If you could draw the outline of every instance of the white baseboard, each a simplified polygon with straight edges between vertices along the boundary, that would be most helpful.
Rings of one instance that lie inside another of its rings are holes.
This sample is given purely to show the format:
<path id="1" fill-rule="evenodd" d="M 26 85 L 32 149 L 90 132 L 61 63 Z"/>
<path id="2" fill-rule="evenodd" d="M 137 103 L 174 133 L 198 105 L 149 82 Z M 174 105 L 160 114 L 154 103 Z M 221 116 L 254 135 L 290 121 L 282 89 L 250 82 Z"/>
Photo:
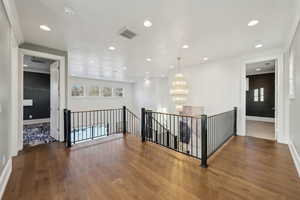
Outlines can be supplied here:
<path id="1" fill-rule="evenodd" d="M 300 176 L 300 157 L 293 143 L 294 142 L 289 142 L 289 147 L 294 163 L 298 173 L 298 176 Z"/>
<path id="2" fill-rule="evenodd" d="M 50 118 L 43 118 L 45 119 L 40 119 L 26 120 L 23 121 L 23 125 L 39 124 L 42 123 L 50 123 Z"/>
<path id="3" fill-rule="evenodd" d="M 275 123 L 275 118 L 264 117 L 250 116 L 246 116 L 246 120 L 256 121 L 269 122 Z"/>
<path id="4" fill-rule="evenodd" d="M 3 195 L 7 184 L 12 171 L 12 159 L 10 158 L 7 162 L 1 175 L 0 176 L 0 198 L 1 200 Z"/>

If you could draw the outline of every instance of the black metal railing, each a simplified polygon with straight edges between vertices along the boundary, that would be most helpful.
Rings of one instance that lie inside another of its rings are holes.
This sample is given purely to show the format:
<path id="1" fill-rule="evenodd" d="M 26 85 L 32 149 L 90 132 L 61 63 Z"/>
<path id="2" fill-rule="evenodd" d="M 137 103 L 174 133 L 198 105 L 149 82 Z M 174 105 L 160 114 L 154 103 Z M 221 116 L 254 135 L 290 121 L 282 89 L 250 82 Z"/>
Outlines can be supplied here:
<path id="1" fill-rule="evenodd" d="M 141 133 L 142 141 L 147 141 L 152 142 L 176 151 L 196 158 L 201 160 L 201 166 L 206 169 L 207 165 L 207 159 L 231 137 L 236 134 L 236 115 L 237 109 L 235 108 L 231 111 L 208 117 L 205 114 L 198 117 L 156 112 L 142 108 L 141 117 Z"/>
<path id="2" fill-rule="evenodd" d="M 140 134 L 141 132 L 140 127 L 140 123 L 141 125 L 139 117 L 133 113 L 133 112 L 128 109 L 127 110 L 125 118 L 127 119 L 126 122 L 127 131 L 126 132 L 135 136 L 139 137 L 141 136 Z"/>
<path id="3" fill-rule="evenodd" d="M 235 106 L 234 110 L 207 117 L 207 138 L 208 144 L 207 153 L 208 157 L 209 157 L 215 153 L 224 143 L 233 136 L 237 134 L 236 120 L 237 118 L 237 109 Z"/>
<path id="4" fill-rule="evenodd" d="M 124 106 L 123 108 L 111 109 L 98 110 L 84 111 L 72 111 L 65 109 L 64 113 L 65 129 L 65 140 L 68 147 L 81 142 L 93 140 L 112 135 L 117 134 L 124 134 L 128 133 L 137 134 L 136 132 L 135 125 L 140 123 L 139 122 L 135 115 Z"/>

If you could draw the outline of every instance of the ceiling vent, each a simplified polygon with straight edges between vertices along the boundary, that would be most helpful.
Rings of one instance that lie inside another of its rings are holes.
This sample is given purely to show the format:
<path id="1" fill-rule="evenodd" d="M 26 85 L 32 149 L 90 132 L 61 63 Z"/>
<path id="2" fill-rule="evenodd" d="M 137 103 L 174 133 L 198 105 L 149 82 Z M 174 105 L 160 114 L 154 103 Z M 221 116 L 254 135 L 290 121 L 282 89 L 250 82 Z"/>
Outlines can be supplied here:
<path id="1" fill-rule="evenodd" d="M 47 61 L 47 59 L 36 57 L 32 57 L 31 60 L 32 62 L 39 63 L 46 63 Z"/>
<path id="2" fill-rule="evenodd" d="M 128 39 L 133 39 L 137 34 L 130 30 L 126 27 L 122 29 L 121 28 L 120 35 Z"/>

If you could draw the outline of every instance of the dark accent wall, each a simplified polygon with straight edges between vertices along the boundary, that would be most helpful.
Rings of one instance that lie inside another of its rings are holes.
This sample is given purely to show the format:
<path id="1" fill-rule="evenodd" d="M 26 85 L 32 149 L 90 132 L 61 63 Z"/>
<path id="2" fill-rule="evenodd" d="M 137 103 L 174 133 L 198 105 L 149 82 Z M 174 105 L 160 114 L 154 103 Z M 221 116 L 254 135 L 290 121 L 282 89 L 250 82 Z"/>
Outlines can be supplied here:
<path id="1" fill-rule="evenodd" d="M 269 74 L 251 75 L 246 77 L 249 78 L 249 89 L 246 93 L 246 115 L 249 116 L 267 117 L 271 117 L 274 118 L 275 112 L 274 107 L 275 109 L 275 73 L 267 73 Z M 254 89 L 261 89 L 259 88 L 264 88 L 264 100 L 262 103 L 260 100 L 260 96 L 261 94 L 259 92 L 259 101 L 257 102 L 254 101 Z"/>
<path id="2" fill-rule="evenodd" d="M 33 106 L 24 106 L 24 120 L 35 119 L 49 118 L 50 116 L 50 74 L 45 74 L 29 72 L 24 72 L 24 99 L 32 99 L 33 101 Z M 32 114 L 32 118 L 28 117 Z"/>

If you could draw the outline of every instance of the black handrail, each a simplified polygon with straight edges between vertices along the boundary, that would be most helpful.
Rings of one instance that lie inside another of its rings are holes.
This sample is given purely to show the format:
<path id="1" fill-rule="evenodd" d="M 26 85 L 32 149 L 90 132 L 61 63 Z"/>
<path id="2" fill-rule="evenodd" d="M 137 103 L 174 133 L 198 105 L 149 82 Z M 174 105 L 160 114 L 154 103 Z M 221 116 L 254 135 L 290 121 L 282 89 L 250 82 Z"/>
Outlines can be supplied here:
<path id="1" fill-rule="evenodd" d="M 201 115 L 201 117 L 197 117 L 186 115 L 182 115 L 167 113 L 155 112 L 142 108 L 141 122 L 142 132 L 142 140 L 143 142 L 147 141 L 156 143 L 160 145 L 196 158 L 201 159 L 201 167 L 205 168 L 208 166 L 207 162 L 208 158 L 233 136 L 237 135 L 237 109 L 235 106 L 234 109 L 230 111 L 224 112 L 214 115 L 208 117 L 207 115 Z M 162 122 L 162 117 L 163 115 L 163 120 L 168 119 L 165 126 Z"/>
<path id="2" fill-rule="evenodd" d="M 122 108 L 104 109 L 99 110 L 77 111 L 64 110 L 64 120 L 65 136 L 66 146 L 70 147 L 74 144 L 81 142 L 88 141 L 104 137 L 115 134 L 119 134 L 136 133 L 136 125 L 140 125 L 135 115 L 124 106 Z"/>

